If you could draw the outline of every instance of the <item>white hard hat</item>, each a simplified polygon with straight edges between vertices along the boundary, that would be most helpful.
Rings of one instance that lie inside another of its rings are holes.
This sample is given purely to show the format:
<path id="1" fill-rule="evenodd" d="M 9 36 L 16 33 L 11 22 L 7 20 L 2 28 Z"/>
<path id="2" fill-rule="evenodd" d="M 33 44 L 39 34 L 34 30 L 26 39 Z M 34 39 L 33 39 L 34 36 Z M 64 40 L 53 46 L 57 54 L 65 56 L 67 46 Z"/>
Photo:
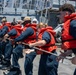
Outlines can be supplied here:
<path id="1" fill-rule="evenodd" d="M 38 21 L 35 17 L 32 21 L 33 24 L 35 21 L 38 25 Z"/>
<path id="2" fill-rule="evenodd" d="M 31 21 L 37 21 L 37 19 L 35 18 Z"/>

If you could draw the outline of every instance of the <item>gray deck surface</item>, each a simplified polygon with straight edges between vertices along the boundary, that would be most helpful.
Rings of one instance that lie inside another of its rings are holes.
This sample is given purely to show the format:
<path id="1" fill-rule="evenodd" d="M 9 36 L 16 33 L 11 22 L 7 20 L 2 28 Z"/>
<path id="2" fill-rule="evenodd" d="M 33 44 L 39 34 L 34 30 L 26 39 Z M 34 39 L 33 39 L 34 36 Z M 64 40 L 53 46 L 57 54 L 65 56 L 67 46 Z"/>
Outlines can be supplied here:
<path id="1" fill-rule="evenodd" d="M 71 64 L 71 62 L 70 61 L 65 59 L 63 63 L 60 61 L 58 69 L 58 75 L 73 75 L 74 70 L 76 66 L 76 65 Z M 33 74 L 34 75 L 38 75 L 38 68 L 40 56 L 41 55 L 37 55 L 33 63 L 34 63 Z M 24 58 L 23 58 L 19 60 L 20 66 L 21 66 L 22 74 L 23 75 L 25 75 L 24 70 Z M 1 69 L 0 71 L 0 75 L 3 75 L 3 71 Z M 56 52 L 59 54 L 59 51 Z"/>

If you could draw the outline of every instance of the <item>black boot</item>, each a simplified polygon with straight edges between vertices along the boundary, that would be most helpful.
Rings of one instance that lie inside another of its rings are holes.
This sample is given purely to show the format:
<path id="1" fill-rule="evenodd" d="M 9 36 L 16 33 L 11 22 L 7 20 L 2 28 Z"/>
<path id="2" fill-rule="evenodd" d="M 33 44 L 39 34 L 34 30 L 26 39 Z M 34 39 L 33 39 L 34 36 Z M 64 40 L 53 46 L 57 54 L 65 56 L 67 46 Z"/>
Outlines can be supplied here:
<path id="1" fill-rule="evenodd" d="M 3 56 L 0 55 L 0 65 L 1 65 L 3 60 Z"/>
<path id="2" fill-rule="evenodd" d="M 1 64 L 2 64 L 0 67 L 0 69 L 5 70 L 6 70 L 10 69 L 11 64 L 10 60 L 6 60 L 4 59 Z"/>
<path id="3" fill-rule="evenodd" d="M 11 74 L 14 75 L 22 75 L 21 72 L 21 70 L 20 69 L 15 67 L 11 67 L 8 74 L 11 75 Z"/>

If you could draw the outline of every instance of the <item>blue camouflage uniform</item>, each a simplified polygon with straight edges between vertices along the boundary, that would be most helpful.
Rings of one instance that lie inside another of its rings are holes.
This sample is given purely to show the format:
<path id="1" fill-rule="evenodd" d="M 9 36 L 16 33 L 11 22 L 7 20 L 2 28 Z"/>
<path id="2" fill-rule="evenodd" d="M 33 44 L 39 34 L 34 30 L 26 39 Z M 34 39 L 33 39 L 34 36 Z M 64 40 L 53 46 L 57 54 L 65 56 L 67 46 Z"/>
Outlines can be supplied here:
<path id="1" fill-rule="evenodd" d="M 22 44 L 18 44 L 13 50 L 13 57 L 12 62 L 13 68 L 16 68 L 16 70 L 20 70 L 20 67 L 18 62 L 19 58 L 21 58 L 23 55 L 23 50 L 24 46 Z M 29 54 L 26 54 L 25 61 L 24 68 L 26 75 L 32 75 L 32 71 L 33 65 L 32 63 L 34 59 L 36 56 L 36 52 L 33 52 Z M 23 41 L 25 38 L 27 40 L 28 37 L 34 34 L 34 30 L 30 27 L 28 27 L 20 36 L 14 39 L 15 42 Z"/>
<path id="2" fill-rule="evenodd" d="M 1 58 L 3 54 L 4 56 L 4 52 L 6 44 L 3 40 L 2 42 L 4 36 L 7 32 L 8 31 L 8 27 L 6 26 L 4 26 L 0 31 L 0 38 L 2 38 L 2 40 L 0 40 L 0 58 Z"/>
<path id="3" fill-rule="evenodd" d="M 76 20 L 72 20 L 70 24 L 70 31 L 69 32 L 71 36 L 74 36 L 72 37 L 76 39 Z M 72 49 L 73 53 L 76 54 L 76 49 Z M 75 68 L 74 75 L 76 75 L 76 70 Z"/>
<path id="4" fill-rule="evenodd" d="M 9 67 L 11 64 L 11 62 L 10 61 L 13 48 L 12 42 L 10 40 L 6 39 L 6 40 L 7 41 L 2 43 L 3 46 L 2 46 L 4 49 L 4 54 L 3 52 L 4 56 L 4 61 L 2 61 L 2 67 L 0 68 L 5 69 L 5 67 Z M 9 37 L 12 36 L 16 35 L 17 33 L 15 29 L 12 29 L 11 31 L 7 33 L 9 36 Z M 5 29 L 4 29 L 5 31 L 7 30 Z M 5 33 L 5 32 L 4 31 L 4 33 Z"/>
<path id="5" fill-rule="evenodd" d="M 57 74 L 58 62 L 56 60 L 56 56 L 49 54 L 45 54 L 44 52 L 41 56 L 40 60 L 39 67 L 38 75 L 59 75 Z M 48 44 L 50 42 L 51 38 L 51 37 L 48 32 L 45 31 L 42 36 L 42 40 L 45 40 Z M 56 51 L 53 51 L 53 53 L 56 53 Z"/>

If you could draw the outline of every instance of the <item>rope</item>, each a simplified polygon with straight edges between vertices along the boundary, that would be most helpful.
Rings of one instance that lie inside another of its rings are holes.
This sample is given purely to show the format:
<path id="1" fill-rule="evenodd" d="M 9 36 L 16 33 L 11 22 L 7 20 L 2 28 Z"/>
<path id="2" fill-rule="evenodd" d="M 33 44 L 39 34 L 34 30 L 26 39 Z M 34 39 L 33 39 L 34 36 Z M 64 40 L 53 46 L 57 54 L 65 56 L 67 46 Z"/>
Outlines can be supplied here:
<path id="1" fill-rule="evenodd" d="M 41 49 L 37 47 L 29 47 L 40 51 L 50 54 L 51 54 L 58 57 L 60 55 L 58 55 L 54 53 L 49 52 L 46 50 Z M 71 59 L 61 56 L 60 57 L 64 59 L 70 60 Z M 30 46 L 28 45 L 30 44 L 25 43 L 22 44 Z"/>

